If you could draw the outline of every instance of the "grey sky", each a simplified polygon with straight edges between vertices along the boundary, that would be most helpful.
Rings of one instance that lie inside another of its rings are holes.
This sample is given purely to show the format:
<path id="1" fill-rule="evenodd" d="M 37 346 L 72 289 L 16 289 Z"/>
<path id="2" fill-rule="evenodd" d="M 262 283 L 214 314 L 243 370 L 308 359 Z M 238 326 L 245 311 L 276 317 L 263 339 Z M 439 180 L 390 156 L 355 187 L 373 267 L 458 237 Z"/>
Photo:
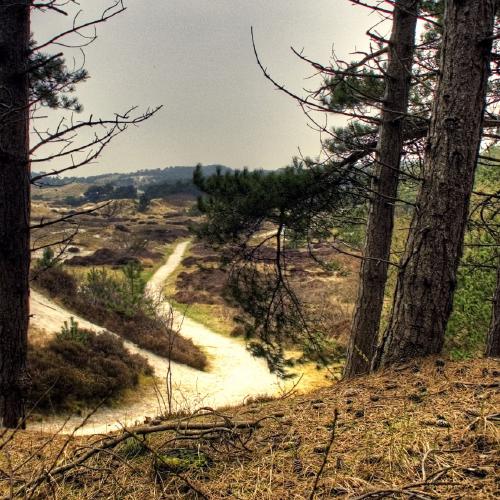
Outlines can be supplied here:
<path id="1" fill-rule="evenodd" d="M 141 106 L 164 104 L 164 109 L 147 123 L 130 130 L 111 144 L 97 166 L 79 169 L 81 175 L 113 171 L 122 171 L 178 165 L 221 163 L 236 167 L 279 167 L 288 163 L 299 147 L 304 154 L 315 155 L 319 152 L 319 134 L 311 130 L 297 104 L 273 88 L 257 67 L 251 46 L 250 28 L 253 24 L 260 56 L 275 78 L 299 93 L 303 87 L 314 87 L 314 83 L 306 78 L 312 74 L 311 68 L 297 60 L 290 50 L 290 44 L 317 61 L 328 62 L 333 45 L 337 54 L 348 59 L 353 50 L 366 47 L 365 30 L 377 20 L 362 8 L 353 6 L 347 0 L 126 0 L 127 11 L 98 28 L 99 39 L 86 50 L 86 64 L 92 79 L 78 88 L 78 96 L 85 107 L 84 115 L 106 116 L 134 104 Z M 35 14 L 32 27 L 38 42 L 67 27 L 69 20 L 58 14 Z M 81 0 L 80 5 L 87 20 L 105 4 L 104 0 Z"/>

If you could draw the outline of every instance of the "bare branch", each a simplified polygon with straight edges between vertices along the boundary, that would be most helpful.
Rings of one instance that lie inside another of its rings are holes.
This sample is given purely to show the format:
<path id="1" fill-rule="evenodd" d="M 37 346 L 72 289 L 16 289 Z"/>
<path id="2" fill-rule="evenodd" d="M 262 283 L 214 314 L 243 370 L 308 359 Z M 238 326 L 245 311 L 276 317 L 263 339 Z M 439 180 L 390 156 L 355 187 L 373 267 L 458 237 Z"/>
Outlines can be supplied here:
<path id="1" fill-rule="evenodd" d="M 56 35 L 47 41 L 35 47 L 31 51 L 33 52 L 38 51 L 50 45 L 54 44 L 67 47 L 68 46 L 58 41 L 71 34 L 76 34 L 88 40 L 85 44 L 77 46 L 86 46 L 93 42 L 97 37 L 96 32 L 91 36 L 83 35 L 79 30 L 90 27 L 94 27 L 98 24 L 105 22 L 126 10 L 126 8 L 123 4 L 123 0 L 117 0 L 115 3 L 105 10 L 100 18 L 84 23 L 78 25 L 77 22 L 78 17 L 82 11 L 79 11 L 75 16 L 72 28 Z M 54 11 L 54 7 L 50 5 L 46 8 L 51 7 Z M 117 10 L 112 10 L 118 8 Z"/>

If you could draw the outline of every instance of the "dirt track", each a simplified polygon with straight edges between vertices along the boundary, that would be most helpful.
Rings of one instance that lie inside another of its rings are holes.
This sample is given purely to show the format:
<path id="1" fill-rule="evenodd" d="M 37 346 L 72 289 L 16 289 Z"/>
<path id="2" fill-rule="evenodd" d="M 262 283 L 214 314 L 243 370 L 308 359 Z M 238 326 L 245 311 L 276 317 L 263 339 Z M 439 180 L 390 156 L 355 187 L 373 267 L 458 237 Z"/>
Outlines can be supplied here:
<path id="1" fill-rule="evenodd" d="M 277 378 L 270 373 L 264 361 L 255 358 L 237 341 L 218 334 L 188 318 L 183 318 L 180 312 L 174 310 L 174 323 L 184 337 L 190 338 L 208 354 L 210 363 L 208 372 L 202 372 L 189 367 L 172 362 L 171 366 L 173 387 L 173 405 L 175 409 L 195 409 L 201 406 L 213 406 L 235 405 L 243 402 L 246 397 L 278 392 Z M 140 389 L 141 393 L 122 406 L 114 408 L 102 407 L 78 430 L 78 434 L 104 433 L 142 421 L 147 417 L 155 417 L 162 411 L 166 397 L 166 384 L 165 379 L 168 369 L 168 361 L 143 349 L 128 341 L 124 341 L 129 351 L 143 355 L 155 370 L 157 390 L 152 386 Z M 35 291 L 31 291 L 31 324 L 51 335 L 59 331 L 63 322 L 73 316 L 80 326 L 95 331 L 102 331 L 101 327 L 76 316 Z M 189 242 L 184 242 L 177 245 L 165 264 L 153 275 L 147 287 L 148 293 L 157 297 L 161 296 L 164 282 L 180 263 Z M 55 415 L 29 427 L 53 432 L 64 426 L 63 432 L 69 433 L 82 422 L 82 417 L 72 417 L 68 420 Z M 169 305 L 165 304 L 165 314 L 169 309 Z"/>

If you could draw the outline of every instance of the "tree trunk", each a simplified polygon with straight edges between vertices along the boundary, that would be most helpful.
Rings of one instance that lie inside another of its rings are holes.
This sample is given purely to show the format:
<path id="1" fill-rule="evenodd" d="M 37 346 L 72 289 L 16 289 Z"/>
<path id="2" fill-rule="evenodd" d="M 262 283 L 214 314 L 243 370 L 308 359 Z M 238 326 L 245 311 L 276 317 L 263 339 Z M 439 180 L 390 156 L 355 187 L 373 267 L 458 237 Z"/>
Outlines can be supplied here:
<path id="1" fill-rule="evenodd" d="M 408 106 L 418 8 L 419 0 L 397 0 L 395 4 L 391 38 L 389 44 L 389 51 L 384 106 L 381 117 L 382 125 L 380 126 L 370 208 L 368 216 L 367 233 L 363 260 L 360 273 L 360 284 L 354 316 L 347 361 L 344 373 L 345 377 L 352 377 L 369 371 L 375 350 L 383 304 L 393 230 L 394 208 L 394 200 L 397 195 L 399 172 L 403 143 L 403 129 Z"/>
<path id="2" fill-rule="evenodd" d="M 468 1 L 462 0 L 448 0 L 445 7 L 444 32 L 441 50 L 440 72 L 425 153 L 422 186 L 419 193 L 404 257 L 401 262 L 391 316 L 374 361 L 374 368 L 411 358 L 440 352 L 443 345 L 446 326 L 451 312 L 458 264 L 462 254 L 463 240 L 481 136 L 491 52 L 491 42 L 496 4 L 495 0 Z"/>
<path id="3" fill-rule="evenodd" d="M 493 357 L 500 357 L 500 265 L 497 268 L 497 279 L 496 288 L 494 292 L 492 310 L 491 322 L 488 334 L 486 356 Z"/>
<path id="4" fill-rule="evenodd" d="M 29 315 L 29 279 L 30 249 L 29 245 L 30 201 L 28 80 L 29 37 L 30 33 L 30 0 L 0 0 L 0 392 L 0 417 L 4 426 L 12 428 L 24 423 L 24 395 L 27 384 L 26 368 L 27 334 Z"/>

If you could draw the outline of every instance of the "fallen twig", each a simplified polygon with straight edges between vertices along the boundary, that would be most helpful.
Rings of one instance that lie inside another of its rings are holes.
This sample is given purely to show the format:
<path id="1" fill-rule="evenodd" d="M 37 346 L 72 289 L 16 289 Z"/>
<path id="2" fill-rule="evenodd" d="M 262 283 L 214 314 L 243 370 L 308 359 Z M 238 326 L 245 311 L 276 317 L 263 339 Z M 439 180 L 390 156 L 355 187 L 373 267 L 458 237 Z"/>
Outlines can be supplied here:
<path id="1" fill-rule="evenodd" d="M 16 496 L 23 496 L 33 492 L 42 484 L 47 481 L 53 481 L 55 478 L 63 476 L 70 471 L 82 465 L 91 458 L 116 446 L 131 437 L 144 436 L 155 433 L 170 431 L 179 432 L 182 437 L 184 431 L 202 431 L 200 436 L 214 430 L 218 432 L 232 432 L 237 429 L 254 429 L 259 427 L 262 420 L 254 421 L 237 421 L 233 422 L 226 417 L 223 424 L 219 423 L 201 422 L 191 422 L 184 419 L 159 425 L 149 426 L 141 426 L 136 428 L 131 431 L 124 429 L 120 435 L 103 439 L 99 442 L 99 446 L 95 446 L 78 456 L 73 460 L 49 471 L 44 472 L 34 479 L 24 485 L 16 491 Z M 210 414 L 201 414 L 200 417 L 210 416 Z M 5 500 L 9 497 L 4 497 Z"/>

